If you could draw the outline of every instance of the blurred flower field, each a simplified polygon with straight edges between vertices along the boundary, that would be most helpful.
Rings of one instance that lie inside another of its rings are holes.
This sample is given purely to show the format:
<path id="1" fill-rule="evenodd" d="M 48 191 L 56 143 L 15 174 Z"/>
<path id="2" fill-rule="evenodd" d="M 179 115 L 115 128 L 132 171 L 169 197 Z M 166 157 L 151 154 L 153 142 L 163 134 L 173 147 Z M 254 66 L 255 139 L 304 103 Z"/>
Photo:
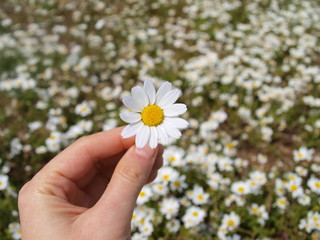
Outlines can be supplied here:
<path id="1" fill-rule="evenodd" d="M 144 187 L 139 196 L 132 220 L 132 239 L 320 239 L 320 1 L 314 0 L 186 0 L 1 0 L 0 6 L 0 240 L 21 239 L 17 203 L 17 196 L 20 188 L 49 160 L 76 139 L 84 135 L 125 125 L 118 115 L 125 109 L 121 101 L 134 85 L 142 85 L 144 80 L 150 80 L 158 87 L 167 80 L 184 93 L 178 101 L 188 105 L 188 112 L 182 116 L 191 124 L 178 141 L 171 140 L 164 153 L 165 162 L 155 182 Z"/>

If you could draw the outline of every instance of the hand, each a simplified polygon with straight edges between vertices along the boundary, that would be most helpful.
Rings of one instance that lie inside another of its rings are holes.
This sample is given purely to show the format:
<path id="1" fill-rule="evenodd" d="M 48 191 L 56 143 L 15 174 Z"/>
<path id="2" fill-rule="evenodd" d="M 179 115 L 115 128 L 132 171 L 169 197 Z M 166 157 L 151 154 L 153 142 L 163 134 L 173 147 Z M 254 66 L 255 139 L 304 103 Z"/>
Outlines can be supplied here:
<path id="1" fill-rule="evenodd" d="M 134 138 L 123 139 L 120 134 L 123 128 L 118 128 L 112 130 L 98 133 L 80 138 L 68 147 L 53 159 L 28 182 L 20 189 L 18 201 L 23 240 L 105 240 L 130 239 L 131 226 L 131 220 L 137 197 L 144 184 L 154 180 L 158 170 L 162 165 L 163 146 L 153 149 L 146 147 L 142 149 L 134 147 Z"/>

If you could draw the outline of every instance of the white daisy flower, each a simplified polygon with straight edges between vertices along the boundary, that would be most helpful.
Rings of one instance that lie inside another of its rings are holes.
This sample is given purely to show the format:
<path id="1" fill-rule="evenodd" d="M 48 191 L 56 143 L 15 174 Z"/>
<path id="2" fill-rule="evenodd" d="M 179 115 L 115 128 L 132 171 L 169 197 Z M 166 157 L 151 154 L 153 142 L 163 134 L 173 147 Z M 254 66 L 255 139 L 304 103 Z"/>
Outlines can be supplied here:
<path id="1" fill-rule="evenodd" d="M 181 91 L 177 89 L 172 89 L 172 83 L 166 82 L 156 91 L 152 81 L 144 81 L 144 87 L 138 86 L 132 88 L 131 93 L 132 96 L 127 96 L 123 98 L 123 104 L 130 110 L 127 112 L 121 113 L 120 116 L 122 120 L 129 124 L 122 132 L 122 137 L 128 138 L 136 135 L 136 147 L 143 148 L 148 142 L 151 148 L 156 148 L 160 139 L 163 144 L 168 144 L 168 137 L 176 138 L 176 139 L 180 138 L 181 134 L 180 130 L 188 127 L 188 122 L 178 116 L 186 112 L 187 108 L 185 104 L 177 103 L 175 105 L 176 100 L 180 97 Z"/>
<path id="2" fill-rule="evenodd" d="M 229 231 L 232 231 L 236 229 L 240 224 L 240 218 L 236 213 L 232 212 L 230 214 L 226 214 L 223 216 L 222 223 L 221 225 Z"/>
<path id="3" fill-rule="evenodd" d="M 231 187 L 231 191 L 236 194 L 239 195 L 245 195 L 250 193 L 250 184 L 249 186 L 248 182 L 240 181 L 238 182 L 234 182 Z"/>
<path id="4" fill-rule="evenodd" d="M 75 112 L 76 114 L 82 116 L 80 117 L 85 117 L 91 114 L 92 112 L 91 106 L 90 105 L 88 101 L 83 101 L 82 103 L 77 105 L 75 109 Z"/>
<path id="5" fill-rule="evenodd" d="M 7 188 L 8 184 L 9 177 L 6 175 L 0 175 L 0 190 L 5 190 Z"/>
<path id="6" fill-rule="evenodd" d="M 187 228 L 187 229 L 198 225 L 199 223 L 203 221 L 206 215 L 206 212 L 202 209 L 198 207 L 194 206 L 192 206 L 187 209 L 185 214 L 182 218 L 182 220 L 184 223 L 185 228 Z"/>
<path id="7" fill-rule="evenodd" d="M 172 197 L 163 199 L 160 205 L 160 211 L 164 216 L 165 214 L 166 219 L 171 219 L 177 215 L 179 211 L 180 204 L 179 204 L 178 200 Z"/>
<path id="8" fill-rule="evenodd" d="M 19 223 L 15 222 L 9 224 L 9 229 L 8 229 L 11 234 L 11 235 L 13 239 L 18 240 L 22 238 L 22 236 L 21 227 Z"/>
<path id="9" fill-rule="evenodd" d="M 140 192 L 138 196 L 137 203 L 139 205 L 141 205 L 147 202 L 152 196 L 152 192 L 150 187 L 146 186 L 140 191 Z"/>
<path id="10" fill-rule="evenodd" d="M 311 190 L 312 191 L 315 193 L 320 194 L 320 179 L 313 177 L 312 177 L 308 180 L 307 185 Z"/>

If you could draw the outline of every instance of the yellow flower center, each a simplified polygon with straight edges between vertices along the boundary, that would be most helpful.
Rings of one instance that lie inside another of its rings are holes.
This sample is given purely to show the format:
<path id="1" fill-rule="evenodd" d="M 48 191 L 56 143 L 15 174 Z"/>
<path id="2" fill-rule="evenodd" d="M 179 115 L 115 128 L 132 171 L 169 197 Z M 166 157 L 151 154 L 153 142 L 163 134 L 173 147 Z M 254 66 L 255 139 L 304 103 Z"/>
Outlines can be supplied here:
<path id="1" fill-rule="evenodd" d="M 176 187 L 180 187 L 181 185 L 182 184 L 178 181 L 175 181 L 174 184 Z"/>
<path id="2" fill-rule="evenodd" d="M 231 149 L 234 147 L 233 143 L 229 142 L 228 144 L 227 142 L 227 146 L 230 150 Z"/>
<path id="3" fill-rule="evenodd" d="M 168 176 L 170 175 L 164 175 L 163 178 L 164 180 L 168 181 L 170 177 Z"/>
<path id="4" fill-rule="evenodd" d="M 141 113 L 143 123 L 148 126 L 157 126 L 161 124 L 163 122 L 164 118 L 164 113 L 162 109 L 159 106 L 155 105 L 150 105 L 146 107 L 145 107 Z"/>
<path id="5" fill-rule="evenodd" d="M 285 200 L 281 199 L 280 201 L 279 199 L 279 203 L 282 205 L 283 205 L 287 202 Z"/>
<path id="6" fill-rule="evenodd" d="M 295 191 L 299 188 L 295 185 L 293 185 L 290 187 L 291 191 Z"/>
<path id="7" fill-rule="evenodd" d="M 301 157 L 302 159 L 303 155 L 302 153 L 298 153 L 297 155 L 300 159 Z"/>
<path id="8" fill-rule="evenodd" d="M 229 220 L 227 224 L 229 227 L 235 226 L 234 225 L 234 221 L 233 220 Z"/>
<path id="9" fill-rule="evenodd" d="M 139 196 L 142 197 L 146 196 L 145 192 L 141 192 L 140 191 Z"/>
<path id="10" fill-rule="evenodd" d="M 62 118 L 61 117 L 60 122 L 63 124 L 67 123 L 67 119 L 66 118 Z"/>
<path id="11" fill-rule="evenodd" d="M 320 188 L 320 182 L 316 182 L 315 185 L 316 188 Z"/>
<path id="12" fill-rule="evenodd" d="M 199 215 L 198 212 L 193 212 L 192 215 L 196 217 Z"/>

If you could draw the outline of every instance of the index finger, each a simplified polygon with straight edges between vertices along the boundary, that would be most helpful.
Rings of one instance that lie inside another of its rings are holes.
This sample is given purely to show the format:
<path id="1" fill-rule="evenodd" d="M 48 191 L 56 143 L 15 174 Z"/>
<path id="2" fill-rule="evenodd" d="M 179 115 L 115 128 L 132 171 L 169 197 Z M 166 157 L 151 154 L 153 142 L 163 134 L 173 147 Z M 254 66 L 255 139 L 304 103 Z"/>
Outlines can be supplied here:
<path id="1" fill-rule="evenodd" d="M 54 158 L 47 166 L 49 168 L 53 167 L 57 171 L 63 176 L 73 181 L 76 181 L 84 176 L 94 167 L 95 163 L 99 161 L 122 152 L 130 148 L 134 143 L 134 137 L 126 139 L 121 137 L 121 131 L 123 130 L 123 126 L 115 129 L 109 130 L 82 137 L 73 143 L 63 151 Z"/>

